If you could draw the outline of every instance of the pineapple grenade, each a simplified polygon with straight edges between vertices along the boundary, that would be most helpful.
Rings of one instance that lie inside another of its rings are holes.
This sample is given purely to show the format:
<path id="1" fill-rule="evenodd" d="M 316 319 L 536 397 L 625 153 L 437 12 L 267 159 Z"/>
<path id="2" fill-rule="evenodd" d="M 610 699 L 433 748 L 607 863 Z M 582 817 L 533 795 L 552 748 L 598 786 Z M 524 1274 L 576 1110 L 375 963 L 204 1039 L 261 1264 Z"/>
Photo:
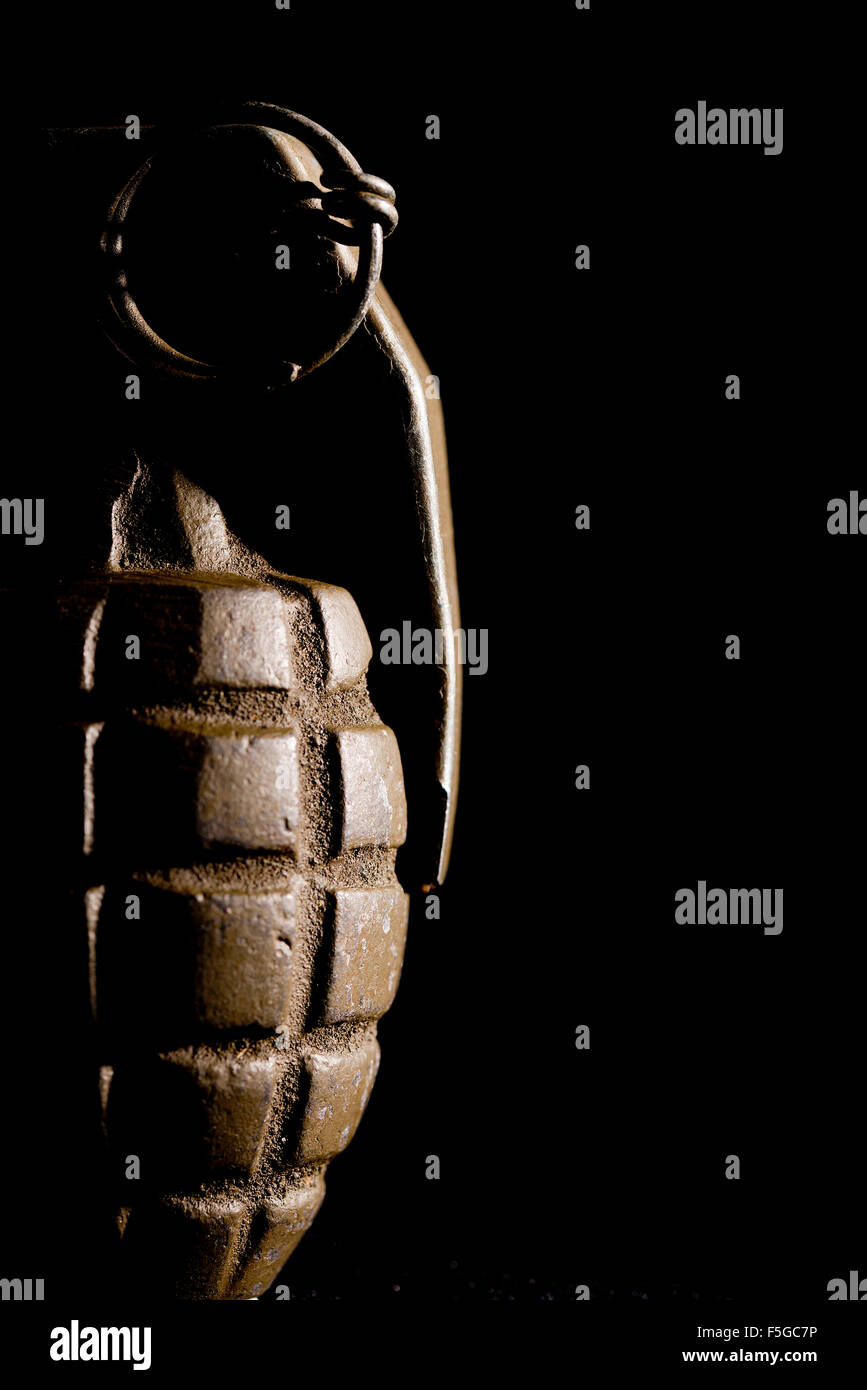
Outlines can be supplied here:
<path id="1" fill-rule="evenodd" d="M 74 791 L 69 886 L 87 953 L 94 1068 L 121 1268 L 155 1294 L 178 1298 L 249 1300 L 269 1288 L 323 1201 L 326 1165 L 350 1143 L 367 1104 L 379 1064 L 376 1024 L 396 996 L 410 902 L 395 873 L 396 856 L 408 833 L 407 799 L 397 737 L 377 716 L 366 687 L 372 648 L 358 605 L 342 586 L 283 575 L 232 533 L 217 497 L 166 456 L 166 448 L 126 450 L 124 483 L 114 488 L 104 558 L 82 579 L 62 583 L 54 611 L 60 651 L 78 688 L 77 718 L 62 729 L 62 774 Z M 168 343 L 133 300 L 127 242 L 136 202 L 171 162 L 155 131 L 152 154 L 132 172 L 112 206 L 100 248 L 106 272 L 105 333 L 147 389 L 223 394 L 222 403 L 261 387 L 270 402 L 286 400 L 287 434 L 304 429 L 304 392 L 315 384 L 314 414 L 341 407 L 327 376 L 341 367 L 386 383 L 412 501 L 419 566 L 431 630 L 442 632 L 432 679 L 409 829 L 418 820 L 417 885 L 440 883 L 448 860 L 456 793 L 461 674 L 452 637 L 459 622 L 441 410 L 420 355 L 379 281 L 383 237 L 396 223 L 393 189 L 366 173 L 327 131 L 291 111 L 249 105 L 187 145 L 213 162 L 242 167 L 251 150 L 269 180 L 279 176 L 295 335 L 290 354 L 274 355 L 266 332 L 253 357 L 219 341 L 212 356 Z M 339 486 L 323 506 L 340 508 Z"/>

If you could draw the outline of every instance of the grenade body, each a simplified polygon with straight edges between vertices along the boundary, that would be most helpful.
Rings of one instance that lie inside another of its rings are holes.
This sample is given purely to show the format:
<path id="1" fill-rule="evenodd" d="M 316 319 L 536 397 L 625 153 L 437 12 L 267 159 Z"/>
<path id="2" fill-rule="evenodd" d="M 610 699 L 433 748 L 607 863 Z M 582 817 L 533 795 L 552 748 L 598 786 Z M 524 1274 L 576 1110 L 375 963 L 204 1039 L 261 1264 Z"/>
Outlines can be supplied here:
<path id="1" fill-rule="evenodd" d="M 310 1224 L 323 1198 L 325 1166 L 349 1143 L 367 1103 L 380 1059 L 375 1024 L 394 998 L 403 954 L 409 902 L 394 873 L 395 854 L 406 834 L 406 807 L 397 741 L 373 710 L 365 685 L 371 645 L 355 603 L 343 589 L 278 576 L 123 571 L 68 589 L 61 600 L 61 628 L 68 657 L 79 661 L 80 696 L 93 712 L 62 729 L 65 783 L 78 788 L 81 850 L 76 897 L 87 939 L 102 1124 L 117 1193 L 115 1217 L 125 1266 L 154 1293 L 183 1298 L 246 1299 L 265 1290 Z"/>

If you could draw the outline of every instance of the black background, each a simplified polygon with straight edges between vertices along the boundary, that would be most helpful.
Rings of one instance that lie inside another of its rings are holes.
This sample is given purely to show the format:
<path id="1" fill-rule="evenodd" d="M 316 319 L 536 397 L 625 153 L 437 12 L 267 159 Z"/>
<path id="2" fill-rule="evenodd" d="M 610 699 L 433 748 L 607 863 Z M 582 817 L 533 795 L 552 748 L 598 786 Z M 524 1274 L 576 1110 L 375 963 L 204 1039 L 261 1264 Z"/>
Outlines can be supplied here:
<path id="1" fill-rule="evenodd" d="M 57 27 L 44 38 L 20 129 L 36 150 L 26 168 L 33 294 L 21 319 L 11 412 L 22 434 L 4 470 L 4 496 L 45 496 L 71 518 L 60 546 L 75 547 L 75 518 L 88 510 L 89 468 L 108 466 L 121 431 L 109 364 L 88 317 L 83 245 L 105 209 L 75 198 L 35 133 L 48 124 L 163 122 L 228 99 L 273 101 L 312 116 L 397 189 L 400 227 L 386 244 L 383 279 L 441 384 L 451 467 L 463 626 L 489 629 L 490 671 L 467 679 L 458 829 L 439 922 L 426 921 L 417 891 L 399 997 L 380 1027 L 384 1063 L 357 1138 L 329 1170 L 326 1205 L 283 1273 L 293 1299 L 570 1300 L 581 1283 L 600 1299 L 825 1301 L 827 1280 L 867 1266 L 856 1211 L 865 1150 L 856 1094 L 862 1046 L 863 818 L 863 538 L 828 536 L 826 502 L 866 482 L 852 428 L 857 377 L 848 330 L 854 250 L 847 85 L 817 57 L 808 77 L 801 62 L 811 39 L 792 10 L 726 9 L 703 23 L 670 7 L 633 14 L 596 3 L 588 15 L 560 5 L 525 11 L 262 9 L 194 18 Z M 374 631 L 409 615 L 374 594 L 391 501 L 384 483 L 353 550 L 341 547 L 341 449 L 377 479 L 376 437 L 337 421 L 320 441 L 329 484 L 317 501 L 296 455 L 284 466 L 286 422 L 273 404 L 229 433 L 207 476 L 236 530 L 283 570 L 315 577 L 347 585 Z M 64 1042 L 39 1050 L 40 996 L 12 979 L 9 1065 L 19 1081 L 5 1157 L 20 1219 L 6 1231 L 23 1273 L 100 1286 L 100 1263 L 63 1235 L 77 1174 L 74 1134 L 59 1133 L 49 1103 L 34 1114 L 28 1047 L 62 1092 Z M 710 885 L 784 887 L 785 931 L 674 926 L 674 892 L 703 878 Z M 719 106 L 785 107 L 785 150 L 677 147 L 673 113 L 702 99 Z M 3 537 L 2 558 L 18 584 L 52 564 L 50 529 L 41 551 Z M 374 665 L 370 688 L 382 718 L 399 726 L 409 687 Z M 34 1201 L 49 1185 L 59 1228 L 26 1257 Z M 147 418 L 180 442 L 200 424 L 173 398 Z M 17 923 L 37 933 L 40 907 L 29 890 L 12 895 Z M 31 792 L 26 716 L 19 714 L 23 767 L 8 813 Z M 273 506 L 305 499 L 293 531 L 273 533 Z M 591 791 L 574 790 L 576 764 L 590 764 Z M 741 662 L 724 660 L 727 634 L 740 634 Z M 46 819 L 34 810 L 32 844 L 46 846 Z M 577 244 L 590 244 L 591 271 L 574 270 Z M 574 530 L 577 504 L 591 506 L 591 531 Z M 725 376 L 740 375 L 742 400 L 725 400 Z M 592 1049 L 576 1051 L 575 1028 L 590 1025 Z M 741 1156 L 741 1181 L 723 1177 L 730 1153 Z M 440 115 L 441 140 L 424 138 L 428 114 Z M 425 1180 L 428 1154 L 440 1156 L 441 1180 Z"/>

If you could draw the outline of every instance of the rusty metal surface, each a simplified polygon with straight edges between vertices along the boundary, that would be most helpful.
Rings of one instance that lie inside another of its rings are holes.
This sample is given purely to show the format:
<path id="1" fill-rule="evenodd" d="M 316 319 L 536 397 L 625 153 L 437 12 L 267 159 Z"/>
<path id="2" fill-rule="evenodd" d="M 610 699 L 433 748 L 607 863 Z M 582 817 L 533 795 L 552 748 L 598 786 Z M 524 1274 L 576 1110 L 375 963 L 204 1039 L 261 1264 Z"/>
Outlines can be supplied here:
<path id="1" fill-rule="evenodd" d="M 345 588 L 281 573 L 232 533 L 216 498 L 187 475 L 169 440 L 165 459 L 136 455 L 126 482 L 112 493 L 108 541 L 73 578 L 32 598 L 34 622 L 48 624 L 61 657 L 50 676 L 70 694 L 69 718 L 53 735 L 65 798 L 56 854 L 68 873 L 70 916 L 87 942 L 89 991 L 99 1077 L 100 1124 L 115 1176 L 134 1155 L 142 1176 L 124 1186 L 114 1214 L 125 1266 L 155 1293 L 178 1298 L 245 1299 L 268 1288 L 323 1201 L 326 1165 L 350 1142 L 366 1105 L 379 1063 L 376 1023 L 393 1001 L 402 964 L 409 900 L 395 873 L 397 850 L 412 833 L 397 740 L 376 714 L 365 684 L 373 649 L 358 608 Z M 441 883 L 449 860 L 457 791 L 461 674 L 453 639 L 459 616 L 442 406 L 423 389 L 427 366 L 379 279 L 383 235 L 395 227 L 394 189 L 367 173 L 329 133 L 293 113 L 257 107 L 207 133 L 211 156 L 224 139 L 243 163 L 249 154 L 283 179 L 281 213 L 324 249 L 314 262 L 327 292 L 319 331 L 329 339 L 309 357 L 241 369 L 242 388 L 294 393 L 354 335 L 357 370 L 367 362 L 388 386 L 388 408 L 399 418 L 431 628 L 444 636 L 435 690 L 415 717 L 431 727 L 432 766 L 425 780 L 420 882 Z M 155 179 L 178 132 L 156 133 L 163 144 L 137 165 L 112 205 L 100 245 L 108 273 L 107 337 L 143 375 L 168 373 L 189 394 L 209 389 L 236 372 L 171 345 L 141 312 L 126 283 L 127 229 L 139 193 Z M 88 140 L 81 132 L 54 132 L 57 140 Z"/>
<path id="2" fill-rule="evenodd" d="M 114 509 L 114 544 L 105 574 L 62 591 L 56 624 L 67 667 L 56 674 L 84 698 L 77 720 L 58 731 L 58 756 L 70 784 L 77 765 L 81 818 L 65 820 L 62 839 L 77 887 L 70 905 L 89 941 L 91 1005 L 96 1029 L 103 1128 L 115 1168 L 136 1157 L 142 1172 L 116 1216 L 125 1262 L 154 1292 L 181 1298 L 249 1298 L 266 1288 L 309 1225 L 323 1197 L 325 1166 L 350 1141 L 367 1103 L 379 1061 L 375 1022 L 392 1002 L 400 973 L 409 904 L 393 868 L 407 825 L 400 757 L 394 736 L 377 718 L 364 683 L 372 649 L 356 606 L 345 590 L 277 575 L 229 533 L 216 503 L 173 470 L 166 474 L 142 464 Z M 133 632 L 142 656 L 129 662 L 124 646 Z"/>

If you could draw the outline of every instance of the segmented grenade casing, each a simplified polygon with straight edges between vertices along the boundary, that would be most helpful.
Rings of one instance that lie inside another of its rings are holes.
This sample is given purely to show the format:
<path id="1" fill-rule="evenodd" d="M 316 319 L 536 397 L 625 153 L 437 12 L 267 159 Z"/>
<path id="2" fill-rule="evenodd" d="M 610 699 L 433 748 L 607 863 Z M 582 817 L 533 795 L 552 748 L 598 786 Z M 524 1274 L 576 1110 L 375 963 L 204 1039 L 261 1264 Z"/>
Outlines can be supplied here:
<path id="1" fill-rule="evenodd" d="M 369 174 L 325 129 L 287 109 L 248 102 L 211 119 L 143 125 L 141 146 L 120 126 L 70 127 L 48 132 L 52 218 L 65 179 L 70 275 L 62 278 L 65 312 L 51 307 L 67 402 L 54 435 L 64 489 L 53 491 L 38 587 L 16 572 L 9 597 L 16 677 L 26 670 L 27 701 L 9 683 L 5 728 L 16 733 L 28 769 L 16 801 L 16 980 L 28 1005 L 20 1075 L 22 1131 L 43 1178 L 29 1185 L 27 1254 L 43 1240 L 56 1251 L 57 1163 L 64 1173 L 63 1243 L 72 1278 L 91 1267 L 101 1288 L 111 1261 L 92 1249 L 103 1188 L 115 1188 L 123 1288 L 183 1297 L 248 1298 L 268 1286 L 318 1208 L 327 1161 L 349 1141 L 368 1097 L 378 1059 L 374 1025 L 395 994 L 408 908 L 393 865 L 406 828 L 402 775 L 394 738 L 378 719 L 364 687 L 370 646 L 353 601 L 342 591 L 281 576 L 228 533 L 217 500 L 174 470 L 173 458 L 209 487 L 270 556 L 314 574 L 349 574 L 366 610 L 390 622 L 419 617 L 442 641 L 434 669 L 411 671 L 391 712 L 407 758 L 413 826 L 406 881 L 441 883 L 448 863 L 457 795 L 461 673 L 453 638 L 460 623 L 442 409 L 429 369 L 379 279 L 383 236 L 396 225 L 393 188 Z M 273 549 L 261 516 L 238 504 L 237 478 L 270 479 L 292 440 L 286 482 L 295 520 L 291 550 Z M 224 231 L 207 270 L 190 279 L 185 244 L 175 236 L 178 207 Z M 376 448 L 375 470 L 357 466 L 359 417 Z M 91 1155 L 100 1117 L 109 1155 L 106 1180 Z M 82 438 L 82 469 L 70 473 L 69 435 Z M 291 276 L 273 258 L 285 240 L 293 252 Z M 58 633 L 53 587 L 64 576 Z M 98 317 L 106 338 L 80 335 Z M 91 381 L 106 386 L 101 409 Z"/>
<path id="2" fill-rule="evenodd" d="M 89 945 L 91 1002 L 96 1022 L 103 1126 L 120 1192 L 117 1219 L 125 1264 L 155 1292 L 183 1298 L 245 1299 L 268 1287 L 314 1217 L 323 1197 L 325 1166 L 349 1143 L 367 1103 L 379 1063 L 376 1023 L 395 997 L 404 946 L 409 902 L 393 871 L 396 851 L 406 834 L 406 809 L 398 744 L 372 707 L 364 679 L 372 649 L 356 604 L 345 590 L 313 582 L 225 573 L 125 571 L 89 580 L 63 595 L 61 625 L 68 658 L 77 659 L 86 712 L 64 729 L 64 783 L 80 788 L 81 904 Z"/>

